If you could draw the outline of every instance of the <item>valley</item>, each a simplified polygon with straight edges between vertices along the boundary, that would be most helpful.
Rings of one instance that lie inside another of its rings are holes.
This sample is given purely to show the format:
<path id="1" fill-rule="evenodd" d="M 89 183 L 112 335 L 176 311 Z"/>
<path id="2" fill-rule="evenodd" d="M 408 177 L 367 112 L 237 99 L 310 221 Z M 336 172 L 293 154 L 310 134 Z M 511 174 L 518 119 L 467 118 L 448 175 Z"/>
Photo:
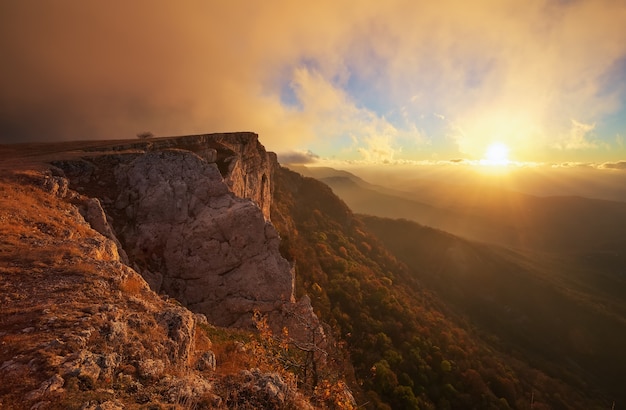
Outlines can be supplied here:
<path id="1" fill-rule="evenodd" d="M 541 197 L 506 191 L 478 192 L 475 186 L 462 187 L 444 197 L 445 187 L 424 187 L 418 192 L 399 191 L 370 184 L 357 176 L 344 171 L 311 167 L 300 171 L 324 181 L 355 211 L 361 213 L 358 217 L 399 261 L 406 263 L 411 273 L 424 287 L 433 291 L 451 311 L 469 321 L 490 345 L 569 383 L 589 389 L 593 386 L 623 401 L 621 394 L 626 358 L 620 348 L 626 341 L 626 261 L 623 249 L 626 238 L 621 228 L 626 222 L 626 203 L 573 197 Z"/>

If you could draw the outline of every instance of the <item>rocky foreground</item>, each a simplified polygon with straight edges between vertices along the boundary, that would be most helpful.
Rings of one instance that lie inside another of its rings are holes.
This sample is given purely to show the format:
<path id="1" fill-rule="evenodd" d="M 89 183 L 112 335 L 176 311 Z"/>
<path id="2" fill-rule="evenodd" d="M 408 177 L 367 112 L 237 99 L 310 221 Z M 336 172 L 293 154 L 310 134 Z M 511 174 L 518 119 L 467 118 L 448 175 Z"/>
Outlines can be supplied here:
<path id="1" fill-rule="evenodd" d="M 77 150 L 66 149 L 51 157 L 43 147 L 41 161 L 20 162 L 13 146 L 10 161 L 4 156 L 0 187 L 0 408 L 32 409 L 213 408 L 297 408 L 326 407 L 331 402 L 350 408 L 354 403 L 347 389 L 335 389 L 331 400 L 328 388 L 302 389 L 279 356 L 280 349 L 273 334 L 288 335 L 287 340 L 322 363 L 332 345 L 306 297 L 296 304 L 291 264 L 279 255 L 279 236 L 269 220 L 273 167 L 278 166 L 274 156 L 265 152 L 254 134 L 243 133 L 103 144 Z"/>

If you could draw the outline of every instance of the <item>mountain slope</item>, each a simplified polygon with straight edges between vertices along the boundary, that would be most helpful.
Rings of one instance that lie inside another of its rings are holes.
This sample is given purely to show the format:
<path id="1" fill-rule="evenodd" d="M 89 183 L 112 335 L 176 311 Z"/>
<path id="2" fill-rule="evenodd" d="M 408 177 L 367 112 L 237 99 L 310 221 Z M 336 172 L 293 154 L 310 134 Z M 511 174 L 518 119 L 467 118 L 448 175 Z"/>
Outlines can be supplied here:
<path id="1" fill-rule="evenodd" d="M 392 256 L 326 185 L 282 168 L 275 172 L 275 199 L 272 210 L 272 218 L 283 239 L 282 253 L 295 262 L 297 287 L 311 296 L 312 303 L 318 314 L 332 325 L 336 332 L 345 340 L 358 385 L 362 387 L 361 401 L 373 408 L 508 408 L 532 408 L 601 408 L 607 401 L 598 400 L 594 392 L 549 376 L 528 362 L 499 349 L 499 344 L 484 341 L 462 317 L 446 307 L 439 297 L 426 289 L 420 278 Z"/>
<path id="2" fill-rule="evenodd" d="M 604 390 L 608 396 L 625 402 L 622 389 L 623 371 L 626 366 L 626 357 L 621 348 L 626 342 L 626 301 L 622 298 L 626 291 L 625 278 L 587 270 L 562 258 L 534 253 L 525 253 L 469 241 L 410 221 L 361 216 L 367 227 L 430 288 L 435 290 L 448 304 L 466 315 L 482 330 L 497 337 L 503 348 L 518 352 L 517 356 L 529 358 L 537 366 L 554 375 L 597 390 Z"/>

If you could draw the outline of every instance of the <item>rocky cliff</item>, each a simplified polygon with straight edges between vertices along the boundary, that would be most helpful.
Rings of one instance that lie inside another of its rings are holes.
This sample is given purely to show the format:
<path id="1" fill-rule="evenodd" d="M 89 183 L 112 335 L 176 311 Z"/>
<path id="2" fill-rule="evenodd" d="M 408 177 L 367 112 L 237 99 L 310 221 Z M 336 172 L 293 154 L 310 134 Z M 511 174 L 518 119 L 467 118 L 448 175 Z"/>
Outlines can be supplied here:
<path id="1" fill-rule="evenodd" d="M 3 162 L 9 169 L 0 170 L 0 227 L 2 231 L 0 247 L 0 339 L 0 408 L 130 408 L 171 404 L 189 408 L 311 407 L 296 389 L 295 378 L 277 371 L 281 366 L 273 354 L 283 354 L 284 347 L 274 349 L 273 334 L 289 335 L 282 338 L 322 364 L 330 342 L 307 297 L 295 303 L 293 267 L 278 253 L 280 239 L 269 218 L 275 157 L 265 151 L 254 133 L 234 133 L 95 144 L 42 157 L 48 163 L 27 164 L 16 171 L 15 162 Z M 247 335 L 230 337 L 221 354 L 213 354 L 212 334 L 223 337 L 214 325 L 252 329 L 254 322 L 261 331 L 261 344 Z M 215 376 L 216 359 L 234 356 L 252 367 L 239 373 Z"/>
<path id="2" fill-rule="evenodd" d="M 94 225 L 101 233 L 118 242 L 128 256 L 129 264 L 144 276 L 154 291 L 172 296 L 194 311 L 205 314 L 212 323 L 223 326 L 250 326 L 253 310 L 268 314 L 280 322 L 277 312 L 285 312 L 294 301 L 294 279 L 291 265 L 279 254 L 279 236 L 269 220 L 269 210 L 271 203 L 271 175 L 277 164 L 275 157 L 267 153 L 254 133 L 235 133 L 192 136 L 109 146 L 99 152 L 93 151 L 78 159 L 53 162 L 60 176 L 68 178 L 70 187 L 87 195 L 97 209 L 96 201 L 101 203 L 109 225 L 98 220 Z"/>

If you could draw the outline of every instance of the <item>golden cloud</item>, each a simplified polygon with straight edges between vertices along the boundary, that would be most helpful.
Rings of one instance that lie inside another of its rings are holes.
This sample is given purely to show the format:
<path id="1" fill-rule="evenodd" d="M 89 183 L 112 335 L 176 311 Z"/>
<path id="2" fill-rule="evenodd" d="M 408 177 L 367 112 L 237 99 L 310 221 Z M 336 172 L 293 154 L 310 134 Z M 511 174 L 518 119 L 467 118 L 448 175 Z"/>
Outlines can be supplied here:
<path id="1" fill-rule="evenodd" d="M 398 0 L 350 2 L 323 0 L 305 5 L 285 0 L 210 2 L 127 1 L 115 0 L 104 3 L 67 0 L 36 2 L 4 2 L 0 7 L 0 50 L 6 63 L 0 67 L 0 137 L 5 141 L 50 138 L 128 138 L 145 129 L 160 135 L 243 130 L 257 131 L 270 150 L 302 149 L 331 150 L 338 139 L 355 137 L 358 144 L 343 146 L 353 154 L 369 152 L 383 140 L 396 150 L 403 140 L 426 141 L 452 135 L 459 152 L 480 155 L 481 147 L 497 137 L 522 152 L 555 145 L 554 136 L 570 133 L 574 117 L 581 124 L 591 124 L 620 108 L 620 101 L 626 91 L 623 81 L 608 89 L 612 69 L 626 56 L 622 25 L 626 18 L 626 3 L 616 0 L 540 1 L 410 2 Z M 436 111 L 450 128 L 423 136 L 422 118 Z M 284 99 L 285 90 L 293 94 L 295 102 Z M 402 112 L 401 121 L 390 119 L 394 112 Z M 584 133 L 578 147 L 589 141 Z"/>

